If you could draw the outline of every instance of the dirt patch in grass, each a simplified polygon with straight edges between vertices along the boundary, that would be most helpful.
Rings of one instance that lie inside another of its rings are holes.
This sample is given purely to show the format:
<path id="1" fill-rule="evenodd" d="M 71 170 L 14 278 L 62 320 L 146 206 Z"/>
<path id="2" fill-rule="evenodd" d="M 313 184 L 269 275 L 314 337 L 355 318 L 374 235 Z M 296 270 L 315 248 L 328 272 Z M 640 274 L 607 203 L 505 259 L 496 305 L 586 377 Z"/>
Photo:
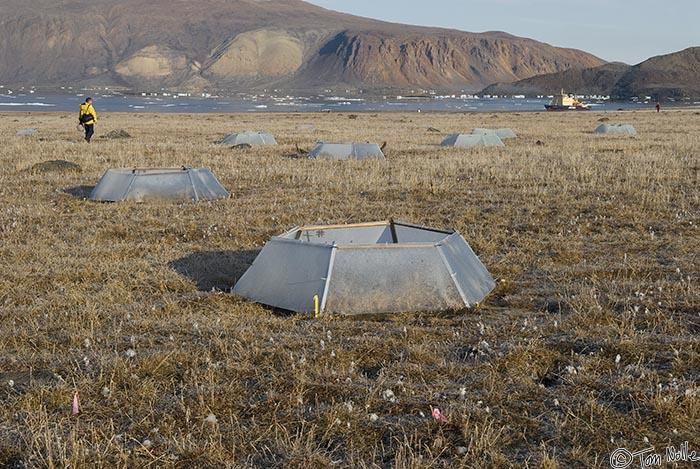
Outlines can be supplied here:
<path id="1" fill-rule="evenodd" d="M 81 166 L 75 163 L 64 160 L 49 160 L 32 165 L 27 171 L 33 173 L 61 172 L 72 171 L 79 172 L 82 170 Z"/>
<path id="2" fill-rule="evenodd" d="M 127 131 L 122 129 L 117 129 L 119 130 L 112 130 L 106 133 L 102 138 L 109 139 L 119 139 L 132 138 L 132 137 Z"/>

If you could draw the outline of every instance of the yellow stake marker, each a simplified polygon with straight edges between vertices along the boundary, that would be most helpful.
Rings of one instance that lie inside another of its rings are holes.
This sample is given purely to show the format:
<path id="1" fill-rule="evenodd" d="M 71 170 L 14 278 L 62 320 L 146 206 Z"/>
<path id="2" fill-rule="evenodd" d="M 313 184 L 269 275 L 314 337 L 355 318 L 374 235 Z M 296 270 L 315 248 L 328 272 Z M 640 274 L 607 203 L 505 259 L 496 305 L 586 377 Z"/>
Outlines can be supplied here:
<path id="1" fill-rule="evenodd" d="M 315 319 L 319 317 L 319 299 L 318 295 L 316 295 L 312 298 L 314 299 Z"/>

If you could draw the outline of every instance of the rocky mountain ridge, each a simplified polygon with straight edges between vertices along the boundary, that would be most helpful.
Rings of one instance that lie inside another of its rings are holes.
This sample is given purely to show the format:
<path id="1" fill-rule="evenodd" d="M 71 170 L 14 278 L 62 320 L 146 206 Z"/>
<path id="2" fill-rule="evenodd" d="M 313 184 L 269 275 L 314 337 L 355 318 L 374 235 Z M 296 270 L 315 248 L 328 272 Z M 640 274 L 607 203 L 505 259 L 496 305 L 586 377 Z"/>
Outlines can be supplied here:
<path id="1" fill-rule="evenodd" d="M 5 0 L 0 6 L 0 83 L 43 86 L 86 85 L 121 86 L 133 89 L 156 89 L 160 88 L 241 90 L 267 88 L 309 89 L 323 87 L 445 89 L 475 91 L 491 83 L 519 80 L 541 74 L 602 65 L 601 59 L 581 51 L 561 48 L 500 32 L 475 33 L 394 24 L 330 11 L 299 0 L 205 0 L 198 2 L 179 0 L 55 0 Z"/>

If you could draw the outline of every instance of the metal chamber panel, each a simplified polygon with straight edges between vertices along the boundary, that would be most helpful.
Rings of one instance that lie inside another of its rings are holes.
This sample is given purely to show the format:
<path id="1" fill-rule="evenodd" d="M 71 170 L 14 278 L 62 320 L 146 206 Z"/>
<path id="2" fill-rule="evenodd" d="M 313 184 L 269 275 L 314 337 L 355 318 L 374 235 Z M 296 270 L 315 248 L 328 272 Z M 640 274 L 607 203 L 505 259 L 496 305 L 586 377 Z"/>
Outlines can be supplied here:
<path id="1" fill-rule="evenodd" d="M 134 174 L 130 171 L 124 170 L 107 170 L 102 176 L 91 192 L 89 199 L 99 201 L 116 201 L 125 200 L 127 192 L 134 178 Z"/>
<path id="2" fill-rule="evenodd" d="M 347 225 L 307 226 L 297 227 L 280 236 L 289 239 L 298 239 L 303 242 L 313 242 L 329 244 L 335 244 L 339 246 L 402 243 L 437 243 L 454 231 L 439 230 L 397 221 L 385 221 Z"/>
<path id="3" fill-rule="evenodd" d="M 198 200 L 212 200 L 222 198 L 226 198 L 230 196 L 230 194 L 217 179 L 209 169 L 205 168 L 191 168 L 188 172 L 191 178 L 194 187 L 197 192 Z"/>
<path id="4" fill-rule="evenodd" d="M 319 243 L 328 244 L 335 244 L 339 246 L 360 245 L 370 245 L 390 243 L 394 243 L 389 223 L 382 225 L 351 227 L 307 227 L 303 227 L 292 236 L 303 242 Z"/>
<path id="5" fill-rule="evenodd" d="M 193 186 L 187 173 L 183 171 L 177 172 L 159 172 L 135 174 L 130 186 L 126 194 L 125 200 L 129 200 L 141 202 L 146 201 L 156 201 L 160 200 L 165 201 L 169 200 L 176 201 L 196 200 L 196 194 Z"/>
<path id="6" fill-rule="evenodd" d="M 353 146 L 353 153 L 352 157 L 357 159 L 372 158 L 380 158 L 384 159 L 385 157 L 379 145 L 372 143 L 354 143 Z"/>
<path id="7" fill-rule="evenodd" d="M 314 312 L 314 296 L 319 295 L 319 303 L 323 298 L 323 294 L 334 248 L 329 245 L 302 243 L 273 236 L 266 244 L 251 266 L 231 290 L 236 294 L 263 304 L 297 312 Z"/>
<path id="8" fill-rule="evenodd" d="M 397 222 L 394 226 L 397 239 L 397 243 L 403 244 L 406 243 L 438 243 L 452 232 L 442 230 L 433 230 L 421 227 L 410 225 L 405 225 Z"/>
<path id="9" fill-rule="evenodd" d="M 319 158 L 321 157 L 339 159 L 358 159 L 375 158 L 384 159 L 385 157 L 378 144 L 369 143 L 335 143 L 319 142 L 308 155 L 309 158 Z"/>
<path id="10" fill-rule="evenodd" d="M 206 200 L 229 197 L 229 194 L 207 168 L 146 168 L 131 170 L 127 169 L 117 170 L 111 169 L 106 171 L 90 194 L 90 199 L 98 201 L 117 201 L 128 200 L 140 202 L 153 201 L 171 201 L 176 202 Z"/>
<path id="11" fill-rule="evenodd" d="M 449 236 L 438 247 L 442 252 L 444 258 L 451 271 L 450 273 L 463 296 L 464 303 L 468 306 L 473 306 L 477 303 L 481 302 L 495 287 L 495 283 L 491 275 L 464 239 L 459 233 L 456 232 Z"/>
<path id="12" fill-rule="evenodd" d="M 338 249 L 334 263 L 326 304 L 326 311 L 346 314 L 358 314 L 409 311 L 440 310 L 464 307 L 460 295 L 437 249 L 431 246 L 417 246 L 396 248 L 386 247 L 363 249 Z"/>

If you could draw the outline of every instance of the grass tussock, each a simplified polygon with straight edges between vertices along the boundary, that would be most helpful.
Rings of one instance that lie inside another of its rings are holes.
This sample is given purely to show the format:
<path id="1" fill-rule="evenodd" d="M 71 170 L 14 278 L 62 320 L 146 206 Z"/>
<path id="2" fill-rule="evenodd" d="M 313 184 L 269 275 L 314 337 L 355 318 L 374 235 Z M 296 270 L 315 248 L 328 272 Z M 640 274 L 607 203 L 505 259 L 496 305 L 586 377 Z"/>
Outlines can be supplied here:
<path id="1" fill-rule="evenodd" d="M 117 129 L 133 138 L 81 141 L 72 115 L 24 113 L 0 114 L 0 323 L 0 466 L 7 467 L 546 467 L 593 467 L 606 465 L 611 450 L 696 442 L 700 423 L 699 346 L 700 139 L 693 111 L 605 113 L 611 121 L 634 124 L 638 138 L 609 137 L 592 134 L 603 113 L 437 114 L 341 114 L 105 115 L 98 124 L 96 137 Z M 351 318 L 281 315 L 226 293 L 269 237 L 302 223 L 343 223 L 390 218 L 460 230 L 500 284 L 477 311 Z M 232 199 L 196 204 L 98 204 L 83 199 L 108 167 L 181 166 L 208 167 L 233 194 Z M 280 157 L 312 146 L 317 140 L 386 142 L 387 161 L 319 161 Z M 443 132 L 469 131 L 472 127 L 511 127 L 519 134 L 502 149 L 458 150 L 437 147 Z M 280 146 L 233 149 L 213 144 L 227 133 L 248 129 L 269 131 Z M 78 171 L 41 164 L 60 160 L 78 164 Z M 80 392 L 81 413 L 70 414 L 74 389 Z M 16 128 L 39 128 L 38 136 L 17 136 Z M 436 406 L 448 420 L 443 424 L 430 416 Z"/>

